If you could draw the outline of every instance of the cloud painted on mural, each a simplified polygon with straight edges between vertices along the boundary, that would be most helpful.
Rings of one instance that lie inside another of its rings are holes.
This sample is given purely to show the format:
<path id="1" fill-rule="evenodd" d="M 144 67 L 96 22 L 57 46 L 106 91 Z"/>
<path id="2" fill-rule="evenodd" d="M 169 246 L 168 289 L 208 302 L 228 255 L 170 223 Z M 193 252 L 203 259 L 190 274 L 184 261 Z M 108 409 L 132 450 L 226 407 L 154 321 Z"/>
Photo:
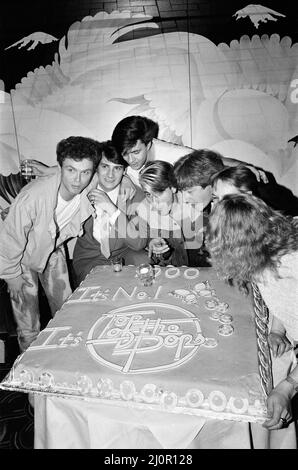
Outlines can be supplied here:
<path id="1" fill-rule="evenodd" d="M 27 36 L 16 42 L 5 48 L 5 50 L 7 50 L 13 47 L 17 47 L 18 45 L 18 49 L 20 49 L 27 46 L 28 44 L 32 42 L 30 46 L 26 48 L 27 51 L 35 49 L 38 44 L 45 44 L 50 43 L 54 41 L 57 41 L 58 39 L 51 35 L 43 32 L 36 32 Z"/>
<path id="2" fill-rule="evenodd" d="M 102 12 L 74 23 L 59 43 L 59 50 L 50 66 L 40 67 L 27 74 L 11 93 L 19 139 L 19 146 L 22 157 L 35 158 L 52 165 L 55 161 L 55 148 L 59 140 L 70 135 L 86 135 L 102 140 L 109 138 L 116 123 L 125 116 L 133 114 L 142 114 L 158 121 L 160 128 L 160 138 L 196 148 L 209 147 L 216 148 L 224 154 L 261 166 L 273 172 L 281 182 L 297 193 L 297 146 L 287 142 L 297 134 L 298 122 L 297 107 L 289 98 L 291 91 L 290 85 L 294 77 L 298 77 L 298 44 L 292 45 L 290 37 L 268 36 L 244 36 L 238 41 L 216 45 L 204 36 L 182 32 L 172 32 L 124 41 L 123 34 L 139 27 L 142 22 L 150 20 L 148 16 L 117 11 L 110 14 Z M 6 132 L 14 133 L 11 109 L 2 107 L 2 115 L 5 119 Z M 9 174 L 9 164 L 4 164 L 5 170 Z M 147 23 L 152 27 L 157 28 L 154 23 Z"/>
<path id="3" fill-rule="evenodd" d="M 236 16 L 236 20 L 243 18 L 249 17 L 249 18 L 256 28 L 258 28 L 261 22 L 265 23 L 268 21 L 277 21 L 277 17 L 276 19 L 275 16 L 282 17 L 286 16 L 276 11 L 261 5 L 250 4 L 246 7 L 238 11 L 232 16 Z"/>

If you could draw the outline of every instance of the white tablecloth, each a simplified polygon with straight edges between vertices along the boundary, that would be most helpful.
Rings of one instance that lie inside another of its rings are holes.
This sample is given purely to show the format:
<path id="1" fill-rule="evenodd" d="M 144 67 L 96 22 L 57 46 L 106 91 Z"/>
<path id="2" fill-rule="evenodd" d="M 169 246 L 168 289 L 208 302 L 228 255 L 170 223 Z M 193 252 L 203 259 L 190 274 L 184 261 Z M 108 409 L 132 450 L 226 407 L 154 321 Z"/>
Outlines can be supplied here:
<path id="1" fill-rule="evenodd" d="M 275 449 L 296 448 L 296 437 L 294 423 L 285 429 L 269 432 L 259 424 L 224 420 L 204 419 L 197 416 L 128 408 L 123 406 L 115 406 L 112 402 L 110 405 L 73 398 L 64 398 L 47 395 L 35 395 L 34 399 L 35 433 L 35 449 L 145 449 L 184 449 L 188 448 L 207 449 L 247 449 L 252 448 Z M 286 369 L 292 367 L 293 352 L 289 352 L 280 358 L 273 360 L 273 374 L 275 385 L 285 376 Z"/>

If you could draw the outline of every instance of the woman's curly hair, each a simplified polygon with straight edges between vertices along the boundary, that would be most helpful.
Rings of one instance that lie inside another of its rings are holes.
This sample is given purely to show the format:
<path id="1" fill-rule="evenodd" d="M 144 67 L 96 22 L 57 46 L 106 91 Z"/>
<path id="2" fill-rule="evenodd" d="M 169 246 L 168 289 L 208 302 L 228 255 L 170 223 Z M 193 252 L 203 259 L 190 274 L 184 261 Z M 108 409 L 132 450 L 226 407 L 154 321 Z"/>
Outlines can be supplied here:
<path id="1" fill-rule="evenodd" d="M 231 285 L 236 284 L 241 290 L 247 293 L 249 283 L 257 280 L 265 269 L 270 269 L 276 272 L 279 266 L 280 258 L 284 255 L 298 250 L 298 224 L 291 219 L 272 209 L 257 197 L 245 194 L 234 194 L 226 196 L 214 206 L 210 215 L 206 238 L 206 245 L 211 257 L 212 264 L 218 272 L 219 276 L 226 280 Z"/>

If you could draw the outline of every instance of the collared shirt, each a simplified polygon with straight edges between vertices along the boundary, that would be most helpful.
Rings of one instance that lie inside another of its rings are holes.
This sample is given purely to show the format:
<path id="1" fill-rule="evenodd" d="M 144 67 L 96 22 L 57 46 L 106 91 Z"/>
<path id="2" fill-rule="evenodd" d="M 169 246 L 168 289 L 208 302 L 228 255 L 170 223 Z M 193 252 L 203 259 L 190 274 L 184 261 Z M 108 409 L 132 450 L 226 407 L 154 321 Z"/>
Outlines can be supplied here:
<path id="1" fill-rule="evenodd" d="M 97 185 L 97 189 L 105 193 L 110 199 L 117 208 L 117 205 L 120 188 L 120 183 L 117 187 L 112 190 L 108 192 L 104 191 L 100 186 L 101 185 Z M 112 215 L 111 217 L 110 215 L 109 222 L 110 226 L 115 224 L 116 221 L 120 214 L 120 210 L 118 208 Z"/>
<path id="2" fill-rule="evenodd" d="M 108 192 L 103 190 L 99 185 L 97 185 L 97 189 L 101 190 L 101 191 L 105 192 L 114 204 L 117 206 L 117 201 L 119 193 L 120 188 L 120 184 L 119 184 L 112 190 Z"/>

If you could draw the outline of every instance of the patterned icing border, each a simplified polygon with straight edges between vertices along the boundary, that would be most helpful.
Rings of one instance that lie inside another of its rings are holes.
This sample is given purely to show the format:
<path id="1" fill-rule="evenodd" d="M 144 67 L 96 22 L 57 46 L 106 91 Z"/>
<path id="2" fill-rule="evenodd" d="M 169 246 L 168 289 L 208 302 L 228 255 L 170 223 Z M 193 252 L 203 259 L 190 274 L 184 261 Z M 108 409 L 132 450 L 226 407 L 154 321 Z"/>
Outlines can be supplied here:
<path id="1" fill-rule="evenodd" d="M 186 413 L 210 418 L 263 423 L 266 418 L 266 411 L 265 400 L 253 397 L 251 403 L 245 398 L 231 396 L 228 399 L 222 391 L 214 390 L 204 396 L 201 390 L 193 388 L 187 390 L 183 396 L 179 396 L 171 391 L 159 390 L 155 384 L 145 384 L 141 390 L 137 391 L 133 382 L 128 380 L 121 382 L 119 389 L 115 388 L 111 380 L 99 377 L 95 387 L 90 377 L 82 375 L 72 384 L 55 382 L 55 377 L 49 372 L 44 371 L 38 378 L 34 376 L 34 372 L 28 369 L 21 371 L 16 379 L 16 368 L 19 364 L 21 357 L 20 356 L 5 380 L 0 385 L 0 389 L 34 393 L 59 397 L 89 400 L 99 400 L 108 404 L 116 404 L 140 408 L 149 408 L 177 413 Z M 261 384 L 264 394 L 268 395 L 272 387 L 271 358 L 267 339 L 268 329 L 268 310 L 256 285 L 253 285 L 253 291 L 259 370 Z"/>
<path id="2" fill-rule="evenodd" d="M 273 387 L 272 370 L 271 358 L 269 346 L 268 341 L 268 332 L 269 312 L 267 307 L 256 284 L 252 282 L 252 287 L 254 303 L 255 318 L 255 322 L 257 338 L 257 342 L 259 370 L 261 381 L 261 385 L 264 392 L 266 396 L 268 396 Z"/>
<path id="3" fill-rule="evenodd" d="M 189 388 L 185 394 L 180 396 L 170 390 L 162 390 L 152 383 L 147 383 L 138 391 L 133 381 L 129 380 L 124 380 L 120 383 L 119 388 L 115 387 L 112 380 L 107 378 L 99 378 L 95 386 L 90 377 L 83 375 L 78 376 L 74 384 L 58 383 L 50 372 L 43 372 L 36 380 L 32 371 L 24 368 L 19 374 L 19 378 L 15 379 L 13 369 L 8 375 L 9 386 L 3 382 L 0 386 L 3 390 L 25 391 L 43 395 L 49 395 L 58 397 L 83 399 L 89 401 L 99 401 L 103 403 L 143 409 L 151 409 L 176 413 L 184 413 L 209 418 L 262 423 L 266 420 L 266 405 L 257 398 L 250 404 L 248 398 L 236 397 L 227 398 L 223 391 L 216 390 L 211 391 L 205 396 L 199 388 Z"/>

